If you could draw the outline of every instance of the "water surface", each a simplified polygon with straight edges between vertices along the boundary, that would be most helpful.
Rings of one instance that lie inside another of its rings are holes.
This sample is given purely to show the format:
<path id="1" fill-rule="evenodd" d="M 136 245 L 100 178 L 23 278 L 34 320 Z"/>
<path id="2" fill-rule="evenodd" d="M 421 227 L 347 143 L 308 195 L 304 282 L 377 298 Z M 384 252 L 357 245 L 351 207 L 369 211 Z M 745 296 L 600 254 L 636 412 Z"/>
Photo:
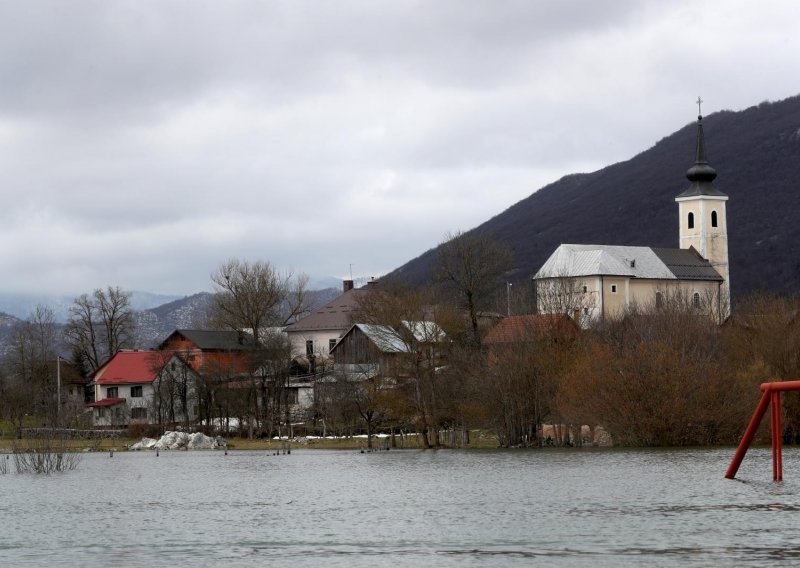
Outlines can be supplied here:
<path id="1" fill-rule="evenodd" d="M 770 450 L 750 450 L 735 482 L 722 478 L 734 450 L 567 450 L 395 451 L 367 454 L 349 451 L 297 450 L 285 457 L 263 452 L 186 452 L 85 454 L 77 470 L 49 476 L 0 474 L 0 563 L 4 566 L 253 566 L 260 563 L 300 566 L 507 566 L 511 565 L 610 566 L 800 565 L 800 451 L 789 447 L 784 454 L 785 483 L 772 483 Z"/>

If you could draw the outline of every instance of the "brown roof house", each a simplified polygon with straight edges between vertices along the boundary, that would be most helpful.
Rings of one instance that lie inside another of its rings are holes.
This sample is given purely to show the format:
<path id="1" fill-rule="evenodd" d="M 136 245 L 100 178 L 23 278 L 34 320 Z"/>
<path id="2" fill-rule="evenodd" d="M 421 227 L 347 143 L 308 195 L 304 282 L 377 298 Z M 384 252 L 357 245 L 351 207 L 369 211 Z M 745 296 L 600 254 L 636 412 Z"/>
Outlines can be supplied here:
<path id="1" fill-rule="evenodd" d="M 377 281 L 370 281 L 365 287 L 355 288 L 352 280 L 344 280 L 342 294 L 332 301 L 297 322 L 286 327 L 284 331 L 288 336 L 292 346 L 292 355 L 296 358 L 313 358 L 325 360 L 330 358 L 330 353 L 340 338 L 352 325 L 351 316 L 358 306 L 359 301 Z"/>

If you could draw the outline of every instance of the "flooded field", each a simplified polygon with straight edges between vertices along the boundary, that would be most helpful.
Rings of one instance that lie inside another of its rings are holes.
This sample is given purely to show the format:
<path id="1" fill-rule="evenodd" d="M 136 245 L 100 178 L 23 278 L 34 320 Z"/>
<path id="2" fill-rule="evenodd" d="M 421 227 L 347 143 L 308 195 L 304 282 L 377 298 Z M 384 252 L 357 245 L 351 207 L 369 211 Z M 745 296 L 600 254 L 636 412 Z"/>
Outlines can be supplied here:
<path id="1" fill-rule="evenodd" d="M 7 566 L 252 566 L 264 563 L 297 566 L 502 566 L 535 564 L 545 566 L 771 566 L 800 564 L 800 451 L 788 447 L 784 456 L 785 483 L 772 483 L 769 449 L 750 450 L 735 482 L 722 478 L 733 453 L 733 448 L 706 450 L 574 450 L 394 451 L 366 454 L 348 451 L 296 450 L 284 457 L 262 452 L 151 452 L 83 455 L 78 470 L 49 476 L 0 474 L 0 564 Z"/>

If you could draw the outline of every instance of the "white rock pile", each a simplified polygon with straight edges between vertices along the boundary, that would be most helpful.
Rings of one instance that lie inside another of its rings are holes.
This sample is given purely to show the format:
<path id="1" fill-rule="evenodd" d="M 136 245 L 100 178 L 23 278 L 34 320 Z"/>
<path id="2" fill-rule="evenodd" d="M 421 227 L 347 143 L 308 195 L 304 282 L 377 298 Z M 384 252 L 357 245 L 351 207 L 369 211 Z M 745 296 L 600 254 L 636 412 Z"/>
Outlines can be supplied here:
<path id="1" fill-rule="evenodd" d="M 190 434 L 183 432 L 168 431 L 158 440 L 146 437 L 131 446 L 130 450 L 139 450 L 148 449 L 152 450 L 211 449 L 222 448 L 227 445 L 226 441 L 221 437 L 212 438 L 199 432 Z"/>

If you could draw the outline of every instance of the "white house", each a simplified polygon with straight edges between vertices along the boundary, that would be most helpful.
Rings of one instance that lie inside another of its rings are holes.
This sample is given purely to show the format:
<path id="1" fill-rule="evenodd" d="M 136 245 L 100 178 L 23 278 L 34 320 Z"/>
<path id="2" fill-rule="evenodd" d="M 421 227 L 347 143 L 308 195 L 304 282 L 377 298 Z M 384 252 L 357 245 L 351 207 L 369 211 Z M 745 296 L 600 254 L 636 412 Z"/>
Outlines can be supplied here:
<path id="1" fill-rule="evenodd" d="M 352 325 L 351 316 L 358 306 L 359 301 L 368 291 L 370 287 L 376 285 L 376 281 L 372 281 L 362 288 L 354 288 L 353 280 L 344 280 L 343 285 L 343 293 L 334 300 L 295 323 L 288 326 L 284 330 L 291 342 L 293 358 L 314 357 L 329 360 L 331 351 L 341 337 Z"/>
<path id="2" fill-rule="evenodd" d="M 174 353 L 159 351 L 122 350 L 111 357 L 89 376 L 92 380 L 90 385 L 94 392 L 94 401 L 88 405 L 93 411 L 93 424 L 97 426 L 124 426 L 133 422 L 142 423 L 174 422 L 195 420 L 197 416 L 197 407 L 195 398 L 197 374 Z"/>

